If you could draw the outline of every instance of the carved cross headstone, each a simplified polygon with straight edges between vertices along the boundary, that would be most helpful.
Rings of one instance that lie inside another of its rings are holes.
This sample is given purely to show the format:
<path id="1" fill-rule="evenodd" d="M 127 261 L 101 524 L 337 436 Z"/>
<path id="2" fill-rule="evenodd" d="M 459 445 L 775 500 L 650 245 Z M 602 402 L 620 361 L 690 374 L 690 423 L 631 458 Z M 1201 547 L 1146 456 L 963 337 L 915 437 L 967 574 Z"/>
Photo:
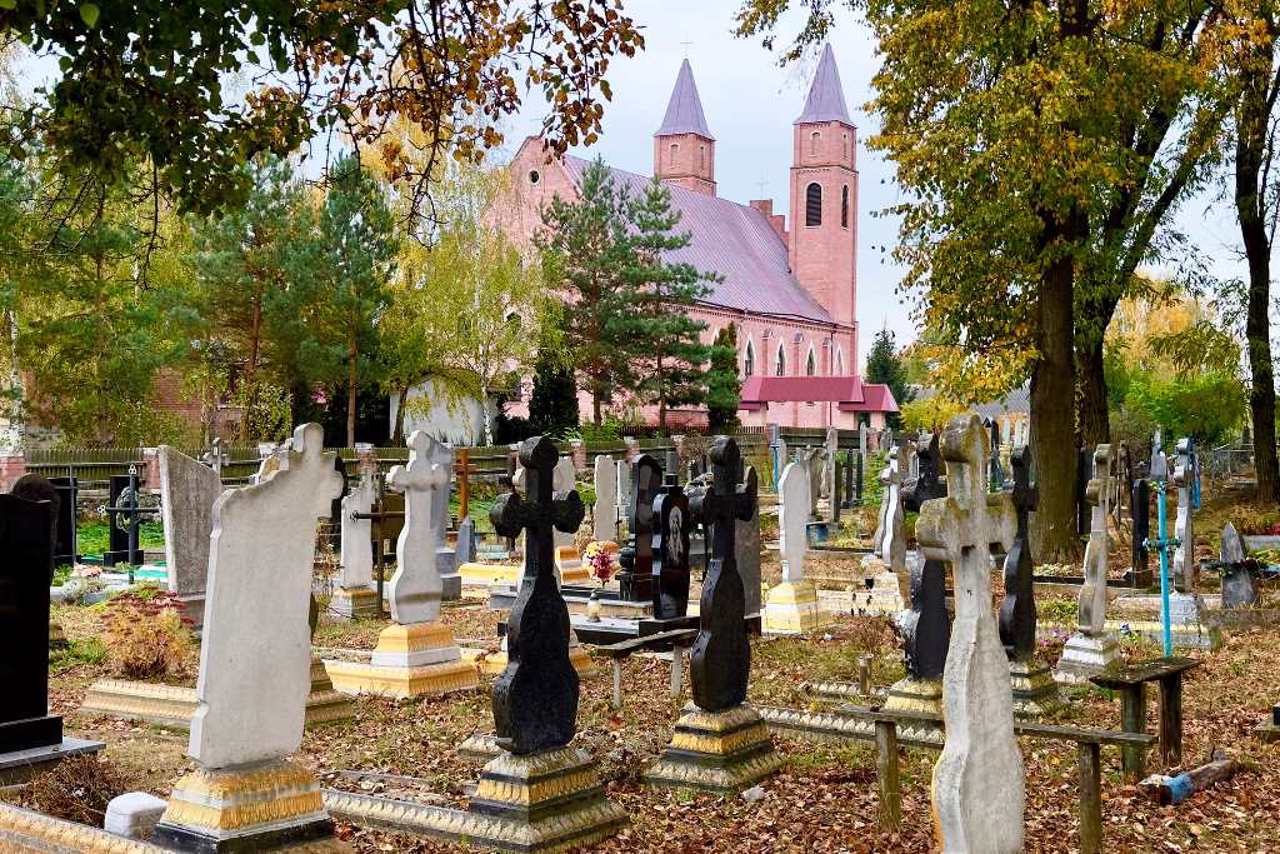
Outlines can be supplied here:
<path id="1" fill-rule="evenodd" d="M 943 681 L 946 743 L 933 772 L 933 802 L 944 850 L 997 854 L 1023 850 L 1024 771 L 1013 727 L 1013 712 L 1008 663 L 992 612 L 989 582 L 992 547 L 1007 553 L 1016 531 L 1016 515 L 1010 494 L 987 492 L 987 437 L 976 415 L 954 418 L 941 438 L 941 449 L 947 464 L 948 497 L 923 503 L 916 530 L 926 558 L 949 561 L 954 569 L 955 617 Z"/>
<path id="2" fill-rule="evenodd" d="M 807 549 L 807 509 L 809 493 L 809 470 L 805 467 L 792 462 L 783 471 L 779 484 L 781 502 L 780 517 L 780 550 L 782 558 L 782 578 L 785 583 L 798 583 L 804 579 L 804 562 Z"/>
<path id="3" fill-rule="evenodd" d="M 359 515 L 368 516 L 372 511 L 376 495 L 375 485 L 371 475 L 368 471 L 362 473 L 354 486 L 342 500 L 341 527 L 341 586 L 349 589 L 368 588 L 373 582 L 372 520 L 368 518 L 355 518 Z"/>
<path id="4" fill-rule="evenodd" d="M 553 442 L 545 437 L 533 437 L 520 445 L 520 460 L 526 471 L 527 501 L 514 492 L 499 497 L 490 510 L 490 518 L 498 535 L 513 537 L 525 530 L 526 540 L 524 575 L 508 622 L 508 664 L 495 683 L 491 699 L 499 745 L 515 755 L 530 754 L 567 745 L 574 733 L 580 681 L 569 659 L 569 614 L 556 582 L 553 555 L 553 530 L 576 531 L 586 512 L 576 491 L 558 494 L 553 491 L 553 473 L 559 455 Z"/>
<path id="5" fill-rule="evenodd" d="M 740 704 L 745 700 L 750 666 L 750 651 L 745 622 L 745 603 L 743 583 L 738 571 L 735 553 L 736 521 L 749 521 L 756 513 L 757 484 L 754 469 L 748 468 L 747 483 L 741 483 L 742 462 L 737 444 L 731 437 L 717 436 L 710 452 L 713 482 L 710 487 L 700 487 L 689 497 L 692 514 L 711 531 L 712 550 L 700 601 L 700 630 L 690 655 L 694 703 L 707 712 L 718 712 Z"/>
<path id="6" fill-rule="evenodd" d="M 910 472 L 915 449 L 914 442 L 904 437 L 889 453 L 889 462 L 879 478 L 884 487 L 881 516 L 883 528 L 883 537 L 876 551 L 883 563 L 894 573 L 903 573 L 906 568 L 906 544 L 902 498 L 903 475 Z"/>
<path id="7" fill-rule="evenodd" d="M 1198 578 L 1198 564 L 1194 557 L 1194 531 L 1193 518 L 1195 499 L 1194 492 L 1196 479 L 1194 446 L 1192 439 L 1184 437 L 1176 442 L 1175 451 L 1176 457 L 1170 482 L 1177 490 L 1177 507 L 1174 536 L 1179 541 L 1172 558 L 1171 574 L 1178 590 L 1182 592 L 1194 592 Z"/>
<path id="8" fill-rule="evenodd" d="M 658 619 L 672 619 L 686 616 L 690 583 L 690 536 L 693 525 L 688 499 L 678 481 L 676 471 L 670 468 L 665 475 L 665 481 L 653 505 L 655 535 L 653 542 L 654 616 Z"/>
<path id="9" fill-rule="evenodd" d="M 429 447 L 429 462 L 441 469 L 444 474 L 443 482 L 439 487 L 431 490 L 431 519 L 432 549 L 436 557 L 436 572 L 440 575 L 452 574 L 456 569 L 456 552 L 448 547 L 447 538 L 451 492 L 452 475 L 455 468 L 455 451 L 453 446 L 434 440 Z"/>
<path id="10" fill-rule="evenodd" d="M 946 564 L 941 560 L 925 559 L 915 562 L 911 568 L 910 589 L 910 609 L 899 617 L 899 625 L 903 640 L 906 668 L 910 678 L 918 680 L 940 679 L 943 674 L 950 637 L 950 619 L 946 605 Z M 918 512 L 925 501 L 945 497 L 947 493 L 945 478 L 940 474 L 944 465 L 939 448 L 939 436 L 923 432 L 918 443 L 917 472 L 914 482 L 903 491 L 903 504 L 907 509 Z"/>
<path id="11" fill-rule="evenodd" d="M 1006 556 L 1004 566 L 1005 597 L 1000 610 L 1000 634 L 1009 658 L 1015 660 L 1027 660 L 1034 653 L 1036 634 L 1036 609 L 1034 600 L 1033 563 L 1029 533 L 1029 515 L 1038 508 L 1038 490 L 1030 478 L 1031 455 L 1029 446 L 1022 446 L 1012 452 L 1010 460 L 1013 476 L 1013 484 L 1010 492 L 1017 517 L 1017 529 L 1012 548 Z"/>
<path id="12" fill-rule="evenodd" d="M 610 456 L 603 455 L 596 457 L 594 465 L 594 485 L 596 496 L 593 513 L 593 538 L 597 541 L 616 541 L 618 536 L 617 519 L 618 491 L 617 477 L 614 460 Z"/>
<path id="13" fill-rule="evenodd" d="M 330 503 L 341 488 L 341 479 L 334 467 L 334 454 L 323 452 L 324 429 L 316 423 L 299 426 L 278 454 L 288 464 L 265 474 L 256 485 L 224 492 L 214 506 L 205 620 L 197 692 L 198 704 L 190 727 L 189 754 L 208 770 L 281 759 L 299 749 L 303 734 L 306 699 L 310 690 L 311 654 L 309 617 L 316 521 L 329 513 Z"/>
<path id="14" fill-rule="evenodd" d="M 652 598 L 653 567 L 654 501 L 662 482 L 663 472 L 657 461 L 650 454 L 641 454 L 632 465 L 633 503 L 629 516 L 632 520 L 628 544 L 619 557 L 619 562 L 623 569 L 619 574 L 620 597 L 630 601 L 646 601 Z"/>
<path id="15" fill-rule="evenodd" d="M 391 580 L 389 598 L 392 619 L 398 624 L 405 625 L 432 622 L 439 618 L 443 586 L 437 560 L 433 512 L 437 506 L 436 493 L 447 489 L 451 471 L 438 463 L 437 441 L 424 431 L 413 431 L 408 441 L 410 453 L 407 465 L 396 465 L 388 474 L 387 483 L 393 489 L 404 494 L 404 524 L 397 539 L 397 568 Z"/>
<path id="16" fill-rule="evenodd" d="M 1084 558 L 1084 581 L 1078 597 L 1078 628 L 1086 634 L 1097 635 L 1104 631 L 1107 599 L 1106 584 L 1108 557 L 1107 517 L 1109 513 L 1109 483 L 1111 475 L 1111 455 L 1110 444 L 1097 445 L 1093 460 L 1093 476 L 1087 483 L 1086 498 L 1092 507 L 1090 534 Z"/>

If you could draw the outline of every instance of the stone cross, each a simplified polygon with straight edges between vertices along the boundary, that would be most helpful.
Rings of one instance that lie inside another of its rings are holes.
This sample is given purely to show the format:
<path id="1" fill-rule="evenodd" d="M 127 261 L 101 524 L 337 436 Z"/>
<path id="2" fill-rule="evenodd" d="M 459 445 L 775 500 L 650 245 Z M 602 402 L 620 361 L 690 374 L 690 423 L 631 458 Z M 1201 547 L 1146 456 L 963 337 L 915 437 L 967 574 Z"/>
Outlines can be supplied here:
<path id="1" fill-rule="evenodd" d="M 566 532 L 576 531 L 586 511 L 576 491 L 558 494 L 553 491 L 553 474 L 559 455 L 553 442 L 547 437 L 533 437 L 520 445 L 520 460 L 526 471 L 527 501 L 514 492 L 500 496 L 491 508 L 490 517 L 497 534 L 511 538 L 525 530 L 526 541 L 524 573 L 508 622 L 508 664 L 493 686 L 492 703 L 499 746 L 513 754 L 525 755 L 566 746 L 574 734 L 580 682 L 569 658 L 570 617 L 557 585 L 553 555 L 553 528 Z"/>
<path id="2" fill-rule="evenodd" d="M 780 550 L 782 558 L 782 577 L 784 583 L 800 583 L 804 577 L 804 562 L 807 549 L 807 517 L 809 486 L 809 470 L 805 467 L 792 462 L 783 471 L 779 484 L 781 502 L 780 517 Z"/>
<path id="3" fill-rule="evenodd" d="M 431 517 L 432 548 L 436 556 L 436 572 L 441 575 L 451 574 L 456 570 L 455 551 L 448 548 L 447 539 L 452 476 L 455 466 L 455 449 L 447 444 L 432 440 L 428 450 L 430 463 L 440 468 L 444 474 L 444 480 L 440 487 L 431 490 Z"/>
<path id="4" fill-rule="evenodd" d="M 1170 573 L 1178 590 L 1182 592 L 1194 592 L 1198 578 L 1198 564 L 1194 557 L 1194 528 L 1193 524 L 1194 502 L 1193 492 L 1196 478 L 1193 439 L 1185 437 L 1177 441 L 1175 448 L 1176 459 L 1170 484 L 1177 488 L 1178 499 L 1174 535 L 1178 542 L 1173 555 Z"/>
<path id="5" fill-rule="evenodd" d="M 596 496 L 593 513 L 593 539 L 601 542 L 617 540 L 618 534 L 617 520 L 618 486 L 614 460 L 605 454 L 596 457 L 594 465 L 594 485 Z"/>
<path id="6" fill-rule="evenodd" d="M 672 619 L 686 616 L 690 583 L 690 534 L 693 526 L 688 499 L 679 483 L 676 471 L 672 468 L 667 471 L 664 484 L 653 504 L 655 536 L 653 542 L 654 616 L 658 619 Z"/>
<path id="7" fill-rule="evenodd" d="M 387 477 L 387 484 L 393 489 L 404 494 L 404 524 L 397 539 L 397 568 L 390 582 L 389 600 L 392 619 L 400 626 L 432 622 L 439 618 L 443 585 L 437 559 L 433 512 L 437 507 L 436 493 L 447 490 L 451 471 L 438 463 L 437 441 L 424 431 L 417 430 L 407 439 L 410 452 L 407 465 L 398 465 L 392 468 Z"/>
<path id="8" fill-rule="evenodd" d="M 1001 606 L 999 622 L 1001 639 L 1010 660 L 1027 660 L 1034 654 L 1036 634 L 1036 609 L 1034 599 L 1033 568 L 1029 530 L 1029 515 L 1038 507 L 1038 490 L 1030 478 L 1031 456 L 1029 445 L 1014 449 L 1010 458 L 1014 483 L 1010 492 L 1017 517 L 1017 529 L 1013 544 L 1004 561 L 1005 598 Z"/>
<path id="9" fill-rule="evenodd" d="M 372 511 L 376 495 L 374 480 L 370 473 L 365 470 L 355 485 L 342 500 L 341 525 L 341 586 L 348 589 L 367 588 L 373 584 L 372 520 L 368 518 L 355 518 L 359 515 L 368 516 Z"/>
<path id="10" fill-rule="evenodd" d="M 1007 553 L 1016 532 L 1016 515 L 1010 494 L 987 492 L 987 438 L 980 421 L 974 414 L 953 419 L 940 440 L 947 466 L 948 497 L 923 503 L 916 530 L 926 559 L 950 561 L 954 570 L 955 616 L 943 680 L 943 701 L 946 726 L 946 744 L 933 772 L 932 789 L 934 810 L 944 850 L 1001 854 L 1023 850 L 1024 769 L 1014 733 L 1008 662 L 992 612 L 989 582 L 992 546 Z"/>
<path id="11" fill-rule="evenodd" d="M 1108 553 L 1107 519 L 1109 512 L 1109 482 L 1111 474 L 1111 445 L 1103 444 L 1097 446 L 1093 459 L 1093 476 L 1086 486 L 1086 498 L 1092 507 L 1090 532 L 1084 559 L 1084 581 L 1078 597 L 1078 628 L 1085 634 L 1095 636 L 1104 632 L 1107 599 L 1106 588 Z"/>
<path id="12" fill-rule="evenodd" d="M 946 564 L 941 560 L 925 559 L 914 562 L 911 568 L 910 587 L 910 608 L 897 618 L 903 642 L 906 669 L 909 677 L 916 680 L 934 680 L 942 677 L 950 638 L 950 619 L 946 604 Z M 903 506 L 917 513 L 925 501 L 945 497 L 947 493 L 946 479 L 940 474 L 944 465 L 939 447 L 939 438 L 936 434 L 922 433 L 918 441 L 917 472 L 913 483 L 903 489 Z"/>
<path id="13" fill-rule="evenodd" d="M 741 704 L 745 700 L 750 666 L 750 647 L 746 631 L 744 590 L 735 555 L 736 521 L 750 521 L 756 514 L 757 484 L 754 469 L 748 468 L 747 483 L 741 483 L 742 460 L 736 443 L 731 437 L 717 436 L 711 448 L 712 485 L 700 487 L 690 497 L 691 513 L 711 530 L 712 556 L 706 573 L 700 604 L 700 630 L 690 654 L 694 704 L 705 711 L 719 712 Z"/>
<path id="14" fill-rule="evenodd" d="M 653 567 L 654 501 L 662 482 L 663 472 L 657 461 L 650 454 L 641 454 L 632 465 L 633 503 L 629 516 L 632 520 L 628 544 L 618 558 L 623 570 L 619 575 L 620 597 L 630 601 L 646 601 L 652 598 Z"/>
<path id="15" fill-rule="evenodd" d="M 214 505 L 205 618 L 197 690 L 198 705 L 191 722 L 188 754 L 208 770 L 281 759 L 301 747 L 306 701 L 311 685 L 311 654 L 309 616 L 316 524 L 341 488 L 341 479 L 334 467 L 334 454 L 323 452 L 324 429 L 315 423 L 299 426 L 283 451 L 289 465 L 265 474 L 257 484 L 224 492 Z"/>
<path id="16" fill-rule="evenodd" d="M 876 550 L 883 563 L 894 573 L 901 573 L 906 571 L 906 545 L 902 496 L 903 476 L 911 470 L 915 447 L 911 440 L 904 438 L 889 453 L 889 462 L 879 478 L 884 487 L 882 501 L 881 520 L 883 535 Z M 879 528 L 876 536 L 882 535 Z"/>

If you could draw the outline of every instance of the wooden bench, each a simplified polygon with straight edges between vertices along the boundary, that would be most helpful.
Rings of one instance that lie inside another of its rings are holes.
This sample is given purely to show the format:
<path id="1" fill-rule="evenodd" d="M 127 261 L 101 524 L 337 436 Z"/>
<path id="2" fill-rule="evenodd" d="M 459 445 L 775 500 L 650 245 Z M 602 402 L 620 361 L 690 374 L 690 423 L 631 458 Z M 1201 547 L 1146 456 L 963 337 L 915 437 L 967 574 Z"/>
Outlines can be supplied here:
<path id="1" fill-rule="evenodd" d="M 680 629 L 660 632 L 641 637 L 632 638 L 612 644 L 594 647 L 597 651 L 610 658 L 612 663 L 613 680 L 612 706 L 616 711 L 622 708 L 621 666 L 622 660 L 641 650 L 663 650 L 670 648 L 673 652 L 671 678 L 671 692 L 673 697 L 677 697 L 681 694 L 682 664 L 682 649 L 691 646 L 698 633 L 698 629 Z"/>
<path id="2" fill-rule="evenodd" d="M 1154 736 L 1133 733 L 1050 725 L 1014 720 L 1015 735 L 1034 738 L 1069 741 L 1077 745 L 1080 784 L 1079 805 L 1081 854 L 1097 854 L 1102 851 L 1102 814 L 1100 749 L 1104 745 L 1148 747 L 1156 741 Z M 840 713 L 874 722 L 877 751 L 877 772 L 880 806 L 880 823 L 887 828 L 895 830 L 901 823 L 901 798 L 898 753 L 897 726 L 901 723 L 925 723 L 942 726 L 944 721 L 936 716 L 917 712 L 887 712 L 882 710 L 844 706 Z"/>
<path id="3" fill-rule="evenodd" d="M 1182 719 L 1182 674 L 1202 664 L 1200 660 L 1178 657 L 1164 657 L 1125 667 L 1090 678 L 1095 685 L 1119 692 L 1121 699 L 1121 727 L 1127 733 L 1144 733 L 1146 726 L 1145 684 L 1158 681 L 1160 694 L 1160 713 L 1159 746 L 1162 765 L 1167 768 L 1181 765 L 1183 724 Z M 1145 771 L 1146 750 L 1136 744 L 1123 750 L 1122 765 L 1126 779 L 1133 783 L 1139 780 Z"/>

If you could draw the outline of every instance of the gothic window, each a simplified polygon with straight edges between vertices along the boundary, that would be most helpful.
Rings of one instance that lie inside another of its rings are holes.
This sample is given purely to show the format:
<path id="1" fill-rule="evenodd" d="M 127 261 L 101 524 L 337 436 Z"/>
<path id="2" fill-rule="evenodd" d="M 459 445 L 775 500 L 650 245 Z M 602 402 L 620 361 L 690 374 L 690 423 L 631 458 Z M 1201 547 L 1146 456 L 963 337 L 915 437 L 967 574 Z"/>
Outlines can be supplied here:
<path id="1" fill-rule="evenodd" d="M 842 350 L 837 349 L 835 365 L 836 366 L 835 375 L 838 376 L 843 376 L 844 374 L 843 357 Z"/>
<path id="2" fill-rule="evenodd" d="M 815 131 L 810 135 L 810 155 L 817 155 L 820 138 L 820 133 Z"/>
<path id="3" fill-rule="evenodd" d="M 755 356 L 752 342 L 748 340 L 745 352 L 743 368 L 743 376 L 748 377 L 754 375 L 755 365 Z"/>
<path id="4" fill-rule="evenodd" d="M 786 367 L 785 362 L 785 355 L 783 345 L 779 344 L 776 355 L 775 370 L 775 376 L 784 376 Z"/>
<path id="5" fill-rule="evenodd" d="M 813 376 L 817 374 L 817 367 L 815 354 L 812 348 L 810 348 L 806 362 L 806 375 Z"/>
<path id="6" fill-rule="evenodd" d="M 843 156 L 845 161 L 847 162 L 849 158 L 849 134 L 845 133 L 843 136 Z"/>
<path id="7" fill-rule="evenodd" d="M 700 163 L 700 171 L 705 172 L 707 168 L 706 157 L 706 149 L 705 145 L 699 145 Z"/>
<path id="8" fill-rule="evenodd" d="M 675 168 L 679 148 L 678 144 L 672 143 L 669 150 L 669 167 Z"/>
<path id="9" fill-rule="evenodd" d="M 809 184 L 806 190 L 806 226 L 820 226 L 822 222 L 822 188 L 817 182 Z"/>
<path id="10" fill-rule="evenodd" d="M 847 229 L 849 226 L 849 188 L 846 184 L 842 189 L 841 206 L 841 226 Z"/>

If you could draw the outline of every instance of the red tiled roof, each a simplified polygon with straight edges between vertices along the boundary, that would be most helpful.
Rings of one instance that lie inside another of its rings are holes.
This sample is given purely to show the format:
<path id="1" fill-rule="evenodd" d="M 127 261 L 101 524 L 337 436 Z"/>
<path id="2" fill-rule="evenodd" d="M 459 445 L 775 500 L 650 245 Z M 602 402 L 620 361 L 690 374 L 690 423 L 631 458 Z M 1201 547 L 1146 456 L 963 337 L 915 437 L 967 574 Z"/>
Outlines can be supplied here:
<path id="1" fill-rule="evenodd" d="M 669 261 L 690 263 L 699 270 L 718 273 L 723 279 L 711 285 L 713 291 L 702 301 L 707 305 L 752 313 L 832 324 L 830 313 L 810 295 L 791 274 L 786 246 L 762 213 L 750 207 L 669 184 L 673 207 L 682 213 L 678 229 L 692 234 L 691 245 L 668 254 Z M 640 193 L 651 178 L 611 167 L 616 182 L 634 194 Z M 571 178 L 578 186 L 590 161 L 567 155 L 563 161 Z"/>
<path id="2" fill-rule="evenodd" d="M 851 401 L 842 401 L 839 406 L 840 411 L 853 412 L 899 412 L 898 406 L 889 387 L 883 384 L 862 384 L 863 399 L 857 402 Z"/>
<path id="3" fill-rule="evenodd" d="M 808 401 L 820 402 L 861 403 L 864 398 L 864 387 L 859 376 L 750 376 L 743 382 L 740 397 L 744 403 Z"/>

